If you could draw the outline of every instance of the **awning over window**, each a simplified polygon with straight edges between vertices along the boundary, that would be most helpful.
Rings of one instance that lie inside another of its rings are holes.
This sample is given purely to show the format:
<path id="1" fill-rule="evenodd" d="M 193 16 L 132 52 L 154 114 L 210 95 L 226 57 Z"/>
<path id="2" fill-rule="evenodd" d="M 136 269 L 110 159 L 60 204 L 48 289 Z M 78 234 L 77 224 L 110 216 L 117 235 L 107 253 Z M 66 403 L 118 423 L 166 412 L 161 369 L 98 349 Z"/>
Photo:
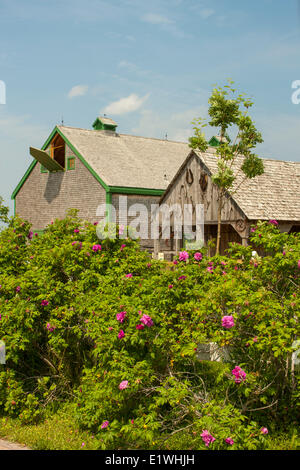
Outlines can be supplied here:
<path id="1" fill-rule="evenodd" d="M 57 162 L 48 155 L 44 150 L 40 150 L 32 147 L 30 147 L 30 153 L 32 157 L 42 164 L 45 168 L 51 172 L 54 171 L 64 171 L 64 168 Z"/>

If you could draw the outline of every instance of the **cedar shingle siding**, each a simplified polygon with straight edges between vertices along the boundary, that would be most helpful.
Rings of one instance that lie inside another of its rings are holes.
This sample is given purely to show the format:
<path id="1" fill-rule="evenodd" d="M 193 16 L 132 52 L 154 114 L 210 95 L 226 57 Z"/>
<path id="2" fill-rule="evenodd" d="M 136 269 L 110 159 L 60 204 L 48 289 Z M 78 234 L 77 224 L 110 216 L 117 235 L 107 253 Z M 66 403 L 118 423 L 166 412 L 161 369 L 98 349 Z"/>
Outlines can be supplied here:
<path id="1" fill-rule="evenodd" d="M 75 170 L 62 172 L 50 173 L 41 173 L 39 162 L 35 167 L 21 188 L 16 197 L 16 214 L 31 222 L 34 230 L 41 230 L 55 218 L 64 218 L 68 209 L 74 208 L 79 209 L 79 216 L 93 223 L 96 219 L 96 210 L 99 204 L 105 203 L 105 198 L 106 194 L 104 189 L 86 167 L 82 163 L 76 156 L 75 166 Z M 72 151 L 66 146 L 66 156 L 73 155 Z"/>

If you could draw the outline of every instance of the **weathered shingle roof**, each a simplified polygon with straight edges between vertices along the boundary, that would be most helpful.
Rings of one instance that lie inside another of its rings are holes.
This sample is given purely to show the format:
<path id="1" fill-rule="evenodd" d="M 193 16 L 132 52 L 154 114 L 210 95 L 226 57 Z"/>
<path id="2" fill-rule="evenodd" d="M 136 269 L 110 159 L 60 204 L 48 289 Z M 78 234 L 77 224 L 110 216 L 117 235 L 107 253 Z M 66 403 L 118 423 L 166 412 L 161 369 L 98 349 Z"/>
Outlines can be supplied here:
<path id="1" fill-rule="evenodd" d="M 81 129 L 62 126 L 57 126 L 60 130 L 82 156 L 91 167 L 102 179 L 109 186 L 115 186 L 139 188 L 165 189 L 188 154 L 190 150 L 187 143 L 176 142 L 151 138 L 147 138 L 113 133 L 108 131 L 100 131 Z"/>
<path id="2" fill-rule="evenodd" d="M 61 131 L 94 170 L 108 186 L 157 189 L 165 190 L 168 186 L 168 181 L 172 181 L 179 169 L 183 164 L 191 150 L 187 143 L 126 135 L 107 131 L 100 131 L 58 126 Z M 263 175 L 250 179 L 246 179 L 238 190 L 233 194 L 233 198 L 249 220 L 265 220 L 274 219 L 288 221 L 300 221 L 300 163 L 267 159 L 263 159 L 265 170 Z M 195 151 L 211 173 L 215 173 L 217 169 L 217 159 L 214 150 L 211 146 L 205 154 Z M 237 172 L 241 165 L 241 161 L 239 158 L 234 169 L 237 174 L 237 178 L 233 190 L 237 187 L 243 178 L 243 174 Z"/>
<path id="3" fill-rule="evenodd" d="M 267 159 L 263 159 L 265 173 L 252 179 L 246 179 L 237 191 L 233 194 L 233 198 L 249 220 L 268 220 L 273 219 L 285 221 L 300 221 L 300 162 L 283 161 Z M 211 148 L 208 153 L 195 152 L 205 164 L 212 174 L 217 171 L 217 159 L 214 152 Z M 233 191 L 238 187 L 243 177 L 242 172 L 237 172 L 241 165 L 242 156 L 238 158 L 236 165 L 232 169 L 237 173 L 237 177 Z"/>

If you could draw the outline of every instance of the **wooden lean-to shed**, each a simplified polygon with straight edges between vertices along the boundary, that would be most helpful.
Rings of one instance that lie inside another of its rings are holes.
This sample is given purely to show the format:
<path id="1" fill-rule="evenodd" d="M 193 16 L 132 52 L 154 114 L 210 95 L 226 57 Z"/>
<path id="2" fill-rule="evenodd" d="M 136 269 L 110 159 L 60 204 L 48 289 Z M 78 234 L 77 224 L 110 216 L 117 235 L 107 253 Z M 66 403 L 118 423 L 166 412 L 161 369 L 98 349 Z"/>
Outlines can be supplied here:
<path id="1" fill-rule="evenodd" d="M 238 170 L 241 165 L 241 156 L 233 168 L 237 178 L 230 194 L 228 194 L 222 211 L 222 224 L 221 253 L 224 253 L 230 242 L 237 242 L 247 246 L 251 226 L 259 220 L 269 220 L 274 219 L 278 221 L 280 230 L 288 232 L 300 231 L 300 162 L 295 162 L 263 159 L 265 173 L 252 179 L 244 180 L 242 172 Z M 186 204 L 191 204 L 193 215 L 193 226 L 195 222 L 195 204 L 204 204 L 204 241 L 206 245 L 210 239 L 216 239 L 217 233 L 217 205 L 218 189 L 212 182 L 211 175 L 217 172 L 217 158 L 215 148 L 209 147 L 208 151 L 204 153 L 192 150 L 178 170 L 160 200 L 160 205 L 166 205 L 170 207 L 178 202 L 182 208 Z M 173 232 L 166 245 L 165 241 L 155 241 L 155 256 L 163 252 L 166 259 L 170 259 L 182 249 L 185 243 L 184 239 L 175 241 Z"/>

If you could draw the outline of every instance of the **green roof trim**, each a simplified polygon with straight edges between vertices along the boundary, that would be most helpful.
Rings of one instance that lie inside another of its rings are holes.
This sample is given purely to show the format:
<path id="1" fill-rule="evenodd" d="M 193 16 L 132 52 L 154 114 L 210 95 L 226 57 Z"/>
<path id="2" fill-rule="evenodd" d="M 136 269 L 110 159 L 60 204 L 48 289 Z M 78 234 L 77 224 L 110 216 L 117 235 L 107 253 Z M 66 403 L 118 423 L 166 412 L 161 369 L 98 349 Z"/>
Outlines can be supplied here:
<path id="1" fill-rule="evenodd" d="M 65 142 L 73 152 L 84 165 L 101 185 L 105 189 L 107 193 L 132 194 L 142 195 L 157 196 L 162 196 L 165 191 L 164 189 L 138 188 L 130 187 L 114 186 L 110 186 L 106 184 L 86 161 L 84 158 L 69 140 L 65 136 L 61 130 L 56 126 L 51 133 L 43 145 L 41 150 L 45 150 L 47 148 L 55 134 L 57 133 L 63 138 Z M 15 199 L 15 198 L 23 185 L 35 167 L 38 161 L 34 160 L 30 165 L 26 172 L 15 189 L 12 194 L 11 199 Z"/>
<path id="2" fill-rule="evenodd" d="M 12 194 L 11 199 L 15 199 L 16 196 L 19 191 L 31 173 L 37 163 L 37 161 L 33 161 L 30 165 L 26 172 L 22 178 Z"/>
<path id="3" fill-rule="evenodd" d="M 86 161 L 84 158 L 78 151 L 64 135 L 61 131 L 60 129 L 56 128 L 58 133 L 65 141 L 69 147 L 84 165 L 107 192 L 110 189 L 107 185 L 92 168 Z"/>
<path id="4" fill-rule="evenodd" d="M 162 189 L 141 188 L 125 187 L 109 186 L 109 191 L 113 192 L 111 193 L 130 194 L 148 195 L 153 196 L 160 196 L 166 191 Z"/>
<path id="5" fill-rule="evenodd" d="M 213 147 L 219 147 L 220 145 L 220 143 L 218 139 L 214 136 L 209 140 L 208 144 Z"/>
<path id="6" fill-rule="evenodd" d="M 33 170 L 35 166 L 38 163 L 35 159 L 30 165 L 24 175 L 15 189 L 12 194 L 11 199 L 15 199 L 19 191 Z M 43 145 L 41 149 L 41 150 L 45 150 L 51 141 L 57 130 L 58 130 L 57 127 L 55 127 L 46 141 Z"/>

